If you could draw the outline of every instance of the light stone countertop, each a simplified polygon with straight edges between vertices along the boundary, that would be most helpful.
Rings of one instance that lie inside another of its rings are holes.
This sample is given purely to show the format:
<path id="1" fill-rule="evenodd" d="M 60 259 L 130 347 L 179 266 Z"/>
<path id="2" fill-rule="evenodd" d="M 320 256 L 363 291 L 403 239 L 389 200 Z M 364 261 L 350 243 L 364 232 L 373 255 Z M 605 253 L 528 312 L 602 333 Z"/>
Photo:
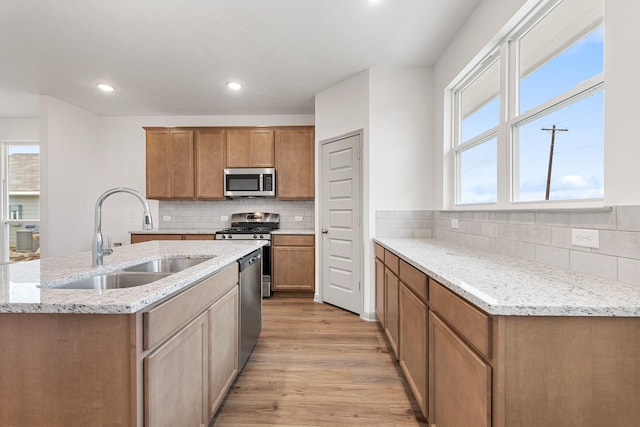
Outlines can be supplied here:
<path id="1" fill-rule="evenodd" d="M 78 313 L 111 314 L 134 313 L 160 300 L 185 288 L 197 281 L 227 266 L 265 244 L 263 241 L 154 241 L 114 248 L 114 254 L 104 257 L 104 266 L 100 268 L 91 267 L 91 252 L 85 252 L 72 255 L 3 265 L 0 266 L 0 313 Z M 55 289 L 55 286 L 101 273 L 114 271 L 149 260 L 173 256 L 186 257 L 213 257 L 211 259 L 157 281 L 145 285 L 127 288 L 102 290 L 86 289 Z"/>
<path id="2" fill-rule="evenodd" d="M 314 235 L 316 230 L 312 229 L 296 229 L 290 228 L 288 229 L 279 229 L 272 231 L 272 234 L 278 234 L 297 235 Z"/>
<path id="3" fill-rule="evenodd" d="M 375 238 L 374 240 L 435 280 L 490 314 L 528 316 L 571 316 L 640 317 L 640 286 L 602 279 L 511 257 L 489 254 L 480 250 L 438 240 L 409 238 Z"/>
<path id="4" fill-rule="evenodd" d="M 161 229 L 155 228 L 151 230 L 137 230 L 128 232 L 131 234 L 214 234 L 221 229 L 220 228 L 214 229 Z"/>

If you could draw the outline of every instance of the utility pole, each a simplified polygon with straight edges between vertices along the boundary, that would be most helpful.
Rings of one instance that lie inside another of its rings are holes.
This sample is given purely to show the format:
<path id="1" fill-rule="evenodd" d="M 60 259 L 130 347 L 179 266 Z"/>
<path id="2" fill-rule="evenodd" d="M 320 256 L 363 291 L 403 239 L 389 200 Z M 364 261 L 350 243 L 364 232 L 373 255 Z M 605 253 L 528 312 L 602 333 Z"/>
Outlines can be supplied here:
<path id="1" fill-rule="evenodd" d="M 554 152 L 555 136 L 556 132 L 567 131 L 569 129 L 562 129 L 556 128 L 555 124 L 550 128 L 542 128 L 541 130 L 547 131 L 551 131 L 551 140 L 549 157 L 548 168 L 547 180 L 546 185 L 546 191 L 545 200 L 549 200 L 552 169 L 553 158 Z"/>

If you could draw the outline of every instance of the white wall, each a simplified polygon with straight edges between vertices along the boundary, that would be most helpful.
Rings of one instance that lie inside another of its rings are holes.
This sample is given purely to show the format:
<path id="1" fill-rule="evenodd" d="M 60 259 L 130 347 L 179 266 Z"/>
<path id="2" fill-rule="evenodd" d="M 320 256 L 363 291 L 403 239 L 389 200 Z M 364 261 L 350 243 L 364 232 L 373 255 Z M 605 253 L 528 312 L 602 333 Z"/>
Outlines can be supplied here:
<path id="1" fill-rule="evenodd" d="M 93 225 L 93 207 L 100 190 L 100 179 L 101 169 L 99 143 L 99 117 L 49 96 L 41 96 L 39 106 L 41 157 L 41 254 L 43 258 L 73 253 L 90 249 Z"/>
<path id="2" fill-rule="evenodd" d="M 640 179 L 640 170 L 637 166 L 637 161 L 640 157 L 640 148 L 638 133 L 635 124 L 640 107 L 640 87 L 636 84 L 637 71 L 640 67 L 640 51 L 637 47 L 637 41 L 640 36 L 640 28 L 637 24 L 637 17 L 640 13 L 640 3 L 621 0 L 605 0 L 605 7 L 605 138 L 605 206 L 640 204 L 640 191 L 636 190 Z M 449 138 L 443 124 L 445 115 L 450 111 L 449 102 L 445 95 L 446 86 L 471 62 L 480 58 L 530 9 L 540 0 L 483 0 L 434 66 L 434 121 L 435 125 L 434 170 L 435 203 L 437 209 L 448 208 L 445 191 L 452 179 L 452 170 L 443 159 L 444 147 L 448 144 Z"/>
<path id="3" fill-rule="evenodd" d="M 0 118 L 0 141 L 35 141 L 39 140 L 39 123 L 38 118 L 30 117 L 24 118 Z"/>
<path id="4" fill-rule="evenodd" d="M 375 215 L 377 210 L 422 210 L 429 209 L 432 203 L 431 165 L 432 127 L 431 97 L 432 77 L 430 70 L 423 68 L 372 68 L 336 85 L 316 96 L 316 135 L 318 142 L 357 130 L 363 129 L 362 153 L 363 253 L 363 280 L 364 300 L 362 318 L 374 318 L 375 300 L 373 250 L 371 239 L 375 234 Z M 319 151 L 316 169 L 319 177 Z M 316 203 L 319 218 L 320 203 Z M 317 266 L 322 266 L 318 254 Z M 320 285 L 319 270 L 317 284 Z"/>
<path id="5" fill-rule="evenodd" d="M 373 219 L 377 210 L 420 210 L 431 209 L 433 197 L 432 172 L 432 103 L 432 71 L 427 68 L 375 68 L 370 70 L 370 124 L 369 141 L 371 149 L 370 162 L 371 214 Z"/>

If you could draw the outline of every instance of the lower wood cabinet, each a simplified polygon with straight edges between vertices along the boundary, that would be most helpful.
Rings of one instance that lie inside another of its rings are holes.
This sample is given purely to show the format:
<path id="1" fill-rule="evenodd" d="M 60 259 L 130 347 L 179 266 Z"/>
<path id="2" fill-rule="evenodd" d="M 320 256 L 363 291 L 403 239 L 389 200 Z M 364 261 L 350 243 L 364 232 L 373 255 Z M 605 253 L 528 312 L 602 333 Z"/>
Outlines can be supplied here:
<path id="1" fill-rule="evenodd" d="M 399 332 L 399 280 L 395 274 L 387 267 L 385 267 L 384 281 L 385 285 L 385 309 L 385 322 L 384 329 L 395 356 L 398 360 L 398 344 L 400 339 Z"/>
<path id="2" fill-rule="evenodd" d="M 400 341 L 399 346 L 399 361 L 408 383 L 423 414 L 428 418 L 428 352 L 428 306 L 410 290 L 405 284 L 401 282 L 399 297 L 399 315 L 400 319 L 399 330 Z"/>
<path id="3" fill-rule="evenodd" d="M 218 409 L 238 372 L 238 366 L 239 308 L 239 292 L 237 287 L 231 290 L 208 310 L 209 338 L 208 342 L 209 348 L 208 371 L 209 385 L 208 393 L 209 397 L 208 404 L 208 420 L 212 417 Z"/>
<path id="4" fill-rule="evenodd" d="M 312 235 L 291 235 L 277 234 L 272 236 L 272 289 L 275 291 L 293 291 L 314 292 L 315 288 L 315 237 Z"/>
<path id="5" fill-rule="evenodd" d="M 492 425 L 491 417 L 492 389 L 492 373 L 491 366 L 481 358 L 453 331 L 432 311 L 429 315 L 430 337 L 430 359 L 429 364 L 431 375 L 431 397 L 430 420 L 433 426 L 442 427 L 459 427 L 463 426 L 488 427 Z"/>
<path id="6" fill-rule="evenodd" d="M 384 276 L 385 278 L 384 269 L 384 263 L 381 259 L 377 258 L 375 260 L 375 291 L 376 295 L 375 306 L 376 315 L 384 329 L 385 323 L 385 287 Z"/>
<path id="7" fill-rule="evenodd" d="M 215 234 L 168 234 L 146 233 L 131 233 L 130 240 L 132 244 L 145 242 L 149 241 L 164 240 L 215 240 Z"/>
<path id="8" fill-rule="evenodd" d="M 206 311 L 144 359 L 145 397 L 145 426 L 170 426 L 199 427 L 207 424 L 208 419 L 207 398 L 207 379 L 208 331 L 207 314 Z"/>

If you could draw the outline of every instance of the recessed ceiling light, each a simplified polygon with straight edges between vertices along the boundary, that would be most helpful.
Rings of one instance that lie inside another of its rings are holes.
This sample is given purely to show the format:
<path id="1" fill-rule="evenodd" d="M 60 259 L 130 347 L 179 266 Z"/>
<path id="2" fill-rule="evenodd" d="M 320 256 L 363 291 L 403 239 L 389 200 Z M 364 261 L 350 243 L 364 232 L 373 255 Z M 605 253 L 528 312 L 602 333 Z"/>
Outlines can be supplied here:
<path id="1" fill-rule="evenodd" d="M 102 83 L 101 83 L 96 86 L 99 88 L 99 89 L 105 92 L 112 92 L 116 89 L 114 87 L 108 84 Z"/>
<path id="2" fill-rule="evenodd" d="M 227 82 L 227 87 L 230 89 L 234 90 L 238 90 L 242 88 L 242 86 L 240 83 L 233 81 L 229 81 L 231 82 Z"/>

